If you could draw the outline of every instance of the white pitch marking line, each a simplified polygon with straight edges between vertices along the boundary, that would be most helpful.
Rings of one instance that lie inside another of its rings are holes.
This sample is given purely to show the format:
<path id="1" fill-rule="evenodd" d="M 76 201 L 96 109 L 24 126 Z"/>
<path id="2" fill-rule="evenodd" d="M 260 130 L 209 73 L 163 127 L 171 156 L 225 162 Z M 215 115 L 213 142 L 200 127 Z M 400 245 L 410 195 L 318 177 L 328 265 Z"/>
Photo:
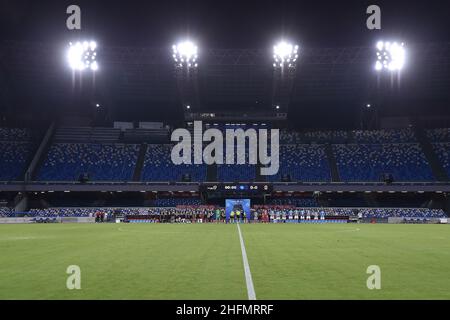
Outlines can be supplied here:
<path id="1" fill-rule="evenodd" d="M 248 261 L 244 242 L 240 228 L 239 223 L 237 223 L 237 226 L 239 235 L 242 254 L 242 256 L 244 267 L 245 276 L 248 295 L 248 299 L 251 300 L 256 300 L 256 296 L 253 283 L 250 269 Z"/>

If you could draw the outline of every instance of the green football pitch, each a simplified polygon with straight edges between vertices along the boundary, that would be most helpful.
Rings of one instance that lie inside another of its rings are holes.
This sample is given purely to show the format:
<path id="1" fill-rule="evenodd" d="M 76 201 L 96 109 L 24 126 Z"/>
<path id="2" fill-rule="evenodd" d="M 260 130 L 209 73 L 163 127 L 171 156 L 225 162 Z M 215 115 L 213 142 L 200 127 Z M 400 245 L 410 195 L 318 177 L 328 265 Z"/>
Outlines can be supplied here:
<path id="1" fill-rule="evenodd" d="M 37 225 L 0 225 L 0 299 L 248 299 L 239 233 L 236 225 L 208 224 L 41 224 Z M 324 225 L 256 224 L 240 226 L 242 233 L 255 292 L 257 299 L 450 299 L 450 225 L 410 225 L 330 224 Z M 81 290 L 67 290 L 66 283 L 69 276 L 66 272 L 69 265 L 79 266 L 81 273 Z M 381 271 L 381 289 L 368 290 L 366 283 L 368 278 L 367 268 L 372 265 L 379 266 Z"/>

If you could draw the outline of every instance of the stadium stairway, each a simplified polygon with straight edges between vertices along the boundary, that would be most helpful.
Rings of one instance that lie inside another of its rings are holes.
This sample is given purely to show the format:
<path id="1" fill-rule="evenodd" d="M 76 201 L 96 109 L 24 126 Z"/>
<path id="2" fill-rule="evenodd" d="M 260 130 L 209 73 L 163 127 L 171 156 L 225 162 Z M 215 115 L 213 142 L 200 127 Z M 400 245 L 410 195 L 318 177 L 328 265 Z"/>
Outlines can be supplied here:
<path id="1" fill-rule="evenodd" d="M 325 153 L 327 157 L 329 166 L 331 171 L 331 178 L 332 182 L 340 182 L 341 180 L 340 178 L 338 169 L 335 156 L 333 152 L 333 150 L 331 144 L 326 144 L 325 147 Z"/>
<path id="2" fill-rule="evenodd" d="M 415 134 L 417 139 L 428 162 L 429 162 L 432 172 L 434 176 L 437 181 L 449 181 L 449 178 L 445 170 L 442 166 L 436 154 L 433 149 L 432 145 L 430 141 L 426 135 L 424 130 L 416 127 Z"/>
<path id="3" fill-rule="evenodd" d="M 135 181 L 139 181 L 141 180 L 142 172 L 144 165 L 145 157 L 147 152 L 148 146 L 148 145 L 144 143 L 140 145 L 140 147 L 136 164 L 134 171 L 132 180 Z"/>
<path id="4" fill-rule="evenodd" d="M 28 167 L 24 177 L 25 181 L 36 180 L 38 173 L 46 158 L 50 148 L 55 132 L 55 123 L 52 123 L 45 134 L 43 138 Z"/>
<path id="5" fill-rule="evenodd" d="M 28 194 L 26 193 L 18 193 L 15 197 L 13 201 L 13 203 L 14 211 L 19 212 L 23 212 L 28 210 Z"/>

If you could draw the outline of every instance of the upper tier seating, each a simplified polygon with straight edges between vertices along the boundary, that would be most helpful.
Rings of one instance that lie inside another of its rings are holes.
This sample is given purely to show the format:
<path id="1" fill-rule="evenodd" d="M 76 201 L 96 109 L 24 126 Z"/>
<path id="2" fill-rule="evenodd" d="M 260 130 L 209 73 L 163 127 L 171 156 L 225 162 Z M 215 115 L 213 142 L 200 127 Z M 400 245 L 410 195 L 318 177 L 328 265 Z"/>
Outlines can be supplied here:
<path id="1" fill-rule="evenodd" d="M 0 128 L 0 181 L 23 180 L 23 175 L 26 168 L 27 162 L 31 156 L 32 144 L 30 141 L 31 135 L 29 130 L 20 128 Z"/>
<path id="2" fill-rule="evenodd" d="M 450 177 L 450 143 L 433 143 L 432 145 L 435 152 L 443 167 L 446 171 L 449 177 Z"/>
<path id="3" fill-rule="evenodd" d="M 225 164 L 217 166 L 218 170 L 218 180 L 221 182 L 237 182 L 235 181 L 244 182 L 250 182 L 255 180 L 255 174 L 256 166 L 247 164 L 239 164 L 230 165 Z"/>
<path id="4" fill-rule="evenodd" d="M 23 180 L 22 176 L 26 168 L 27 162 L 31 154 L 32 144 L 28 142 L 10 142 L 0 141 L 0 181 Z"/>
<path id="5" fill-rule="evenodd" d="M 429 138 L 431 142 L 450 142 L 450 128 L 438 128 L 440 129 L 435 129 L 427 130 L 426 133 L 427 137 Z"/>
<path id="6" fill-rule="evenodd" d="M 119 137 L 120 133 L 120 129 L 111 128 L 95 127 L 60 127 L 55 131 L 54 141 L 57 142 L 68 143 L 66 142 L 83 143 L 113 143 L 118 142 Z"/>
<path id="7" fill-rule="evenodd" d="M 340 179 L 344 182 L 359 181 L 380 181 L 384 173 L 391 173 L 395 181 L 434 181 L 431 169 L 412 129 L 401 130 L 351 131 L 325 131 L 303 132 L 281 130 L 280 165 L 278 174 L 264 177 L 268 181 L 281 181 L 282 175 L 290 175 L 292 181 L 309 181 L 326 182 L 331 180 L 331 172 L 327 156 L 325 143 L 330 143 L 335 156 Z M 72 128 L 58 128 L 48 153 L 37 173 L 38 180 L 59 181 L 75 181 L 79 179 L 80 174 L 88 173 L 92 181 L 131 181 L 136 167 L 140 146 L 136 144 L 112 143 L 119 139 L 120 130 L 111 128 Z M 31 140 L 31 132 L 26 129 L 0 128 L 0 181 L 22 180 L 28 162 L 32 156 L 31 151 L 37 146 Z M 144 164 L 141 174 L 141 181 L 182 181 L 182 174 L 189 174 L 193 182 L 201 182 L 206 180 L 207 164 L 193 165 L 174 165 L 170 157 L 172 145 L 150 144 L 144 158 Z M 225 182 L 246 181 L 256 181 L 257 166 L 249 164 L 247 155 L 245 165 L 217 165 L 217 180 Z M 450 141 L 450 129 L 433 129 L 426 132 L 440 161 L 450 176 L 450 168 L 448 152 Z M 314 141 L 321 144 L 305 144 Z M 210 177 L 215 171 L 209 170 Z"/>
<path id="8" fill-rule="evenodd" d="M 31 139 L 31 135 L 29 130 L 22 128 L 1 128 L 0 126 L 0 141 L 27 141 Z"/>
<path id="9" fill-rule="evenodd" d="M 310 132 L 305 132 L 304 134 L 304 138 L 306 142 L 325 143 L 343 143 L 347 142 L 348 138 L 348 133 L 345 131 L 312 131 Z"/>
<path id="10" fill-rule="evenodd" d="M 206 177 L 206 164 L 194 165 L 195 164 L 189 165 L 184 164 L 176 165 L 172 163 L 171 156 L 172 145 L 149 145 L 147 151 L 144 162 L 144 165 L 142 173 L 142 181 L 182 181 L 182 174 L 190 174 L 192 181 L 204 181 Z"/>
<path id="11" fill-rule="evenodd" d="M 234 160 L 235 164 L 218 164 L 217 169 L 218 181 L 225 182 L 237 182 L 235 181 L 245 182 L 254 181 L 255 179 L 256 165 L 252 164 L 248 164 L 249 162 L 249 151 L 246 145 L 245 158 L 245 164 L 237 164 L 237 151 L 235 148 L 235 158 Z"/>
<path id="12" fill-rule="evenodd" d="M 413 129 L 407 128 L 409 129 L 391 130 L 384 129 L 382 130 L 375 130 L 369 131 L 357 130 L 352 132 L 342 131 L 317 131 L 301 132 L 282 129 L 280 132 L 280 142 L 283 144 L 319 143 L 328 143 L 341 144 L 354 142 L 355 143 L 410 143 L 417 142 Z"/>
<path id="13" fill-rule="evenodd" d="M 313 143 L 344 143 L 348 141 L 348 132 L 344 131 L 316 131 L 306 132 L 302 133 L 297 131 L 291 130 L 282 129 L 280 132 L 280 144 L 290 144 Z"/>
<path id="14" fill-rule="evenodd" d="M 354 139 L 356 143 L 380 144 L 385 143 L 408 143 L 417 142 L 417 140 L 412 129 L 401 129 L 399 130 L 385 130 L 363 131 L 359 130 L 354 132 Z"/>
<path id="15" fill-rule="evenodd" d="M 90 180 L 105 181 L 122 181 L 131 180 L 137 160 L 139 146 L 132 144 L 93 144 L 71 143 L 55 143 L 50 149 L 44 164 L 41 169 L 39 175 L 39 180 L 50 181 L 78 181 L 80 174 L 88 173 Z"/>
<path id="16" fill-rule="evenodd" d="M 280 167 L 277 175 L 267 176 L 268 180 L 273 181 L 281 181 L 282 174 L 289 174 L 292 181 L 331 181 L 329 164 L 328 163 L 323 145 L 282 145 L 280 148 Z"/>
<path id="17" fill-rule="evenodd" d="M 353 145 L 337 145 L 333 146 L 341 181 L 380 181 L 383 174 L 388 173 L 392 174 L 395 181 L 433 181 L 433 176 L 430 167 L 419 145 L 417 144 L 372 144 L 374 145 L 363 144 Z"/>
<path id="18" fill-rule="evenodd" d="M 285 144 L 294 144 L 301 143 L 302 137 L 300 132 L 291 130 L 282 129 L 281 131 L 280 129 L 280 143 Z"/>

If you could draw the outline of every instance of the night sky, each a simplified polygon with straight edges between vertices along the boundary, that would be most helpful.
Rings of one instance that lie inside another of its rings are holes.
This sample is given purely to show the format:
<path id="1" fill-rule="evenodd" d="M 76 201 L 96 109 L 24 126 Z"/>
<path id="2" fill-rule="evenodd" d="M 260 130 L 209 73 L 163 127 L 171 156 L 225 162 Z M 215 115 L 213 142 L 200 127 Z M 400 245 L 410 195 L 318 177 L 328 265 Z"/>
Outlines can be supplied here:
<path id="1" fill-rule="evenodd" d="M 76 35 L 80 38 L 95 39 L 101 47 L 123 46 L 161 48 L 170 52 L 172 44 L 186 38 L 195 41 L 200 48 L 229 48 L 270 50 L 275 42 L 282 38 L 309 48 L 371 46 L 380 39 L 401 39 L 409 43 L 441 43 L 450 42 L 450 5 L 449 1 L 395 1 L 356 1 L 352 0 L 328 1 L 215 1 L 175 1 L 171 0 L 157 1 L 111 1 L 77 0 L 73 1 L 17 0 L 0 0 L 0 41 L 6 40 L 30 42 L 58 45 L 65 44 Z M 350 106 L 346 101 L 341 104 L 317 101 L 317 105 L 296 106 L 306 123 L 323 123 L 323 113 L 333 114 L 329 118 L 339 117 L 346 119 L 354 115 L 362 101 Z M 450 112 L 446 100 L 442 102 L 426 104 L 422 101 L 405 100 L 402 104 L 396 102 L 395 112 L 401 113 L 426 112 L 436 115 Z M 81 6 L 82 31 L 69 31 L 66 27 L 66 9 L 71 3 Z M 374 3 L 381 7 L 382 31 L 371 31 L 366 28 L 366 8 Z M 21 93 L 21 85 L 16 84 L 14 97 L 22 98 L 15 105 L 30 107 L 28 112 L 39 110 L 31 104 L 41 101 L 24 101 L 28 97 L 32 97 L 36 92 Z M 160 115 L 164 112 L 153 113 L 147 106 L 126 103 L 127 109 L 119 105 L 118 109 L 130 113 L 130 105 L 147 116 Z M 167 117 L 172 118 L 172 111 L 167 111 Z M 305 117 L 305 109 L 310 117 Z M 347 109 L 347 116 L 342 114 Z"/>
<path id="2" fill-rule="evenodd" d="M 44 1 L 2 0 L 0 7 L 0 25 L 1 39 L 41 41 L 61 41 L 69 36 L 65 25 L 67 5 L 78 4 L 82 11 L 82 33 L 93 37 L 103 44 L 111 46 L 120 45 L 155 47 L 169 46 L 180 38 L 189 37 L 204 47 L 219 48 L 261 48 L 270 47 L 276 39 L 283 37 L 291 39 L 310 47 L 366 45 L 371 43 L 380 36 L 380 32 L 367 30 L 365 23 L 367 16 L 365 12 L 368 5 L 377 3 L 382 9 L 382 34 L 404 38 L 411 42 L 449 41 L 450 19 L 448 18 L 449 6 L 448 1 L 355 1 L 351 0 L 339 1 L 187 1 L 130 1 Z"/>

